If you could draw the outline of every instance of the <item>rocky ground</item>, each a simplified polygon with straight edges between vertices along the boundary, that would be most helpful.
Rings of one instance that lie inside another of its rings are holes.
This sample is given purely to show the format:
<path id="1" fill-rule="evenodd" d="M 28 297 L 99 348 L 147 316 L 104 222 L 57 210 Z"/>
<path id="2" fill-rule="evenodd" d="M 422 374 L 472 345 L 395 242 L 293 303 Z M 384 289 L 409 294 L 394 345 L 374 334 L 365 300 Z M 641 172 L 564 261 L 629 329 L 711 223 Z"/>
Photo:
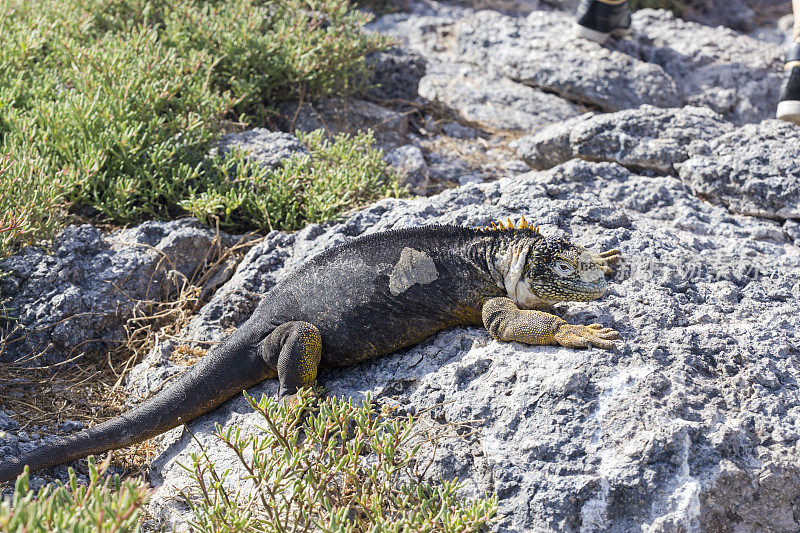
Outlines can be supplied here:
<path id="1" fill-rule="evenodd" d="M 246 319 L 262 295 L 306 258 L 345 240 L 382 230 L 434 223 L 479 225 L 521 215 L 540 224 L 545 234 L 562 235 L 596 249 L 621 248 L 626 260 L 612 277 L 609 293 L 597 302 L 558 308 L 571 323 L 600 322 L 621 332 L 622 340 L 614 351 L 566 349 L 494 342 L 481 328 L 456 328 L 393 356 L 321 375 L 330 394 L 374 398 L 411 414 L 429 409 L 432 424 L 472 424 L 467 436 L 441 440 L 429 477 L 458 475 L 468 497 L 494 492 L 501 498 L 497 531 L 797 531 L 800 527 L 800 323 L 800 128 L 772 120 L 778 96 L 782 51 L 774 29 L 757 30 L 757 1 L 748 20 L 724 23 L 762 38 L 679 19 L 665 11 L 637 11 L 629 38 L 604 45 L 572 40 L 566 3 L 411 2 L 407 11 L 380 16 L 370 28 L 396 37 L 398 47 L 371 60 L 378 86 L 361 99 L 333 100 L 285 108 L 283 129 L 326 127 L 330 132 L 372 127 L 387 157 L 421 198 L 381 201 L 333 225 L 314 225 L 294 234 L 272 232 L 223 277 L 181 335 L 205 348 Z M 68 359 L 88 333 L 100 350 L 118 338 L 122 322 L 134 312 L 131 301 L 168 290 L 200 265 L 215 235 L 190 221 L 149 224 L 107 236 L 88 226 L 67 229 L 50 256 L 32 248 L 0 264 L 14 273 L 0 280 L 0 291 L 26 312 L 17 326 L 18 349 L 46 346 L 46 362 Z M 174 495 L 189 481 L 179 465 L 201 444 L 220 466 L 232 466 L 234 459 L 211 435 L 215 423 L 251 428 L 256 420 L 243 399 L 235 399 L 189 425 L 196 442 L 180 427 L 155 440 L 159 453 L 149 469 L 156 491 L 149 507 L 157 523 L 180 525 L 186 512 Z M 161 342 L 128 378 L 131 402 L 139 401 L 185 367 L 170 356 L 177 340 Z M 301 147 L 289 135 L 262 130 L 227 136 L 222 149 L 237 143 L 269 166 Z M 39 443 L 0 411 L 0 460 Z M 269 381 L 249 392 L 275 394 L 277 384 Z"/>

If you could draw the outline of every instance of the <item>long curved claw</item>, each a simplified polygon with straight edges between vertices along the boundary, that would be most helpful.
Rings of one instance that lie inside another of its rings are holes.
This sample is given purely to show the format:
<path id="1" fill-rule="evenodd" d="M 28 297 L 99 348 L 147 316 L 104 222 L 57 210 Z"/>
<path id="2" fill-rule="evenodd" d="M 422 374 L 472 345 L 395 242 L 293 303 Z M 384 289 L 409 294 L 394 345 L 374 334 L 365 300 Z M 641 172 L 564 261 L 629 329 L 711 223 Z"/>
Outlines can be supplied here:
<path id="1" fill-rule="evenodd" d="M 592 346 L 605 349 L 614 349 L 614 344 L 613 340 L 619 338 L 619 333 L 610 328 L 605 327 L 600 324 L 593 324 L 589 326 L 562 324 L 556 331 L 554 335 L 556 341 L 562 346 L 576 348 L 586 347 L 587 348 Z"/>
<path id="2" fill-rule="evenodd" d="M 607 263 L 616 263 L 622 258 L 621 251 L 617 249 L 613 249 L 598 254 L 594 254 L 595 258 L 606 262 Z"/>
<path id="3" fill-rule="evenodd" d="M 596 323 L 585 327 L 592 330 L 595 336 L 600 337 L 604 339 L 619 339 L 619 333 L 611 328 Z"/>
<path id="4" fill-rule="evenodd" d="M 612 249 L 605 251 L 595 255 L 597 255 L 603 258 L 608 258 L 612 256 L 617 256 L 621 255 L 621 251 L 618 249 Z"/>
<path id="5" fill-rule="evenodd" d="M 617 264 L 622 258 L 621 251 L 617 249 L 613 249 L 601 253 L 592 255 L 592 259 L 604 274 L 608 274 L 612 273 L 612 269 L 609 265 Z"/>

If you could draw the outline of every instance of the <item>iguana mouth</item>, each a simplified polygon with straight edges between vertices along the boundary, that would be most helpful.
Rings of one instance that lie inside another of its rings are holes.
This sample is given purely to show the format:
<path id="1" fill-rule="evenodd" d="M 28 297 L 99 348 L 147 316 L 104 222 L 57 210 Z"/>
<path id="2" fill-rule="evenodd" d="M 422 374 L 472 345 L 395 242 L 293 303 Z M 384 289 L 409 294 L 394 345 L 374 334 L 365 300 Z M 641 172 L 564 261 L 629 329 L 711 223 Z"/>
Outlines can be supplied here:
<path id="1" fill-rule="evenodd" d="M 605 291 L 607 284 L 603 278 L 593 282 L 578 282 L 572 281 L 560 283 L 556 282 L 550 284 L 538 286 L 534 288 L 536 295 L 544 300 L 557 301 L 590 301 L 599 298 Z"/>
<path id="2" fill-rule="evenodd" d="M 593 299 L 600 297 L 605 292 L 607 285 L 606 281 L 602 278 L 594 282 L 584 282 L 579 285 L 573 285 L 573 290 L 579 294 L 585 294 Z"/>
<path id="3" fill-rule="evenodd" d="M 605 282 L 601 288 L 587 289 L 586 290 L 580 289 L 575 292 L 576 296 L 574 298 L 570 298 L 574 301 L 590 301 L 598 298 L 602 296 L 605 291 Z"/>

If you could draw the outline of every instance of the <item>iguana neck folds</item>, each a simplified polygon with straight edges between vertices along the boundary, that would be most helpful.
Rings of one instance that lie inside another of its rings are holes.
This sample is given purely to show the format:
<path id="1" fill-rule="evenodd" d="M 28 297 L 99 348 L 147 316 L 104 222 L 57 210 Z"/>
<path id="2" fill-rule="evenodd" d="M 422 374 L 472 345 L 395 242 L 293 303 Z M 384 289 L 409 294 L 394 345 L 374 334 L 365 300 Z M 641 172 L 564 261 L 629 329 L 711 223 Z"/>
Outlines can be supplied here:
<path id="1" fill-rule="evenodd" d="M 515 243 L 509 243 L 507 247 L 502 247 L 494 254 L 494 258 L 490 263 L 494 269 L 493 276 L 499 287 L 505 290 L 509 298 L 521 309 L 530 309 L 543 308 L 552 305 L 557 301 L 540 298 L 532 293 L 528 285 L 523 279 L 527 260 L 533 245 L 529 242 Z"/>

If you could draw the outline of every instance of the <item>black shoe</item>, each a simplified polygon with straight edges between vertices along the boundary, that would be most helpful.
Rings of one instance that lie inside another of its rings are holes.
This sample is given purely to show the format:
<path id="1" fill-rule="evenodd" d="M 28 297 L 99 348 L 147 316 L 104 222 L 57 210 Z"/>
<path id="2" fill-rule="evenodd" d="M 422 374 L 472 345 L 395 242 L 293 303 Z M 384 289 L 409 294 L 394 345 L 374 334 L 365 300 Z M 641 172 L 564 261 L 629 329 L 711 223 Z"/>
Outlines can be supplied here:
<path id="1" fill-rule="evenodd" d="M 624 34 L 631 24 L 631 14 L 627 0 L 581 0 L 576 13 L 576 20 L 573 30 L 573 35 L 602 43 L 611 35 L 618 36 Z"/>
<path id="2" fill-rule="evenodd" d="M 800 125 L 800 43 L 794 43 L 789 47 L 784 68 L 784 79 L 779 102 L 777 109 L 777 118 Z"/>

